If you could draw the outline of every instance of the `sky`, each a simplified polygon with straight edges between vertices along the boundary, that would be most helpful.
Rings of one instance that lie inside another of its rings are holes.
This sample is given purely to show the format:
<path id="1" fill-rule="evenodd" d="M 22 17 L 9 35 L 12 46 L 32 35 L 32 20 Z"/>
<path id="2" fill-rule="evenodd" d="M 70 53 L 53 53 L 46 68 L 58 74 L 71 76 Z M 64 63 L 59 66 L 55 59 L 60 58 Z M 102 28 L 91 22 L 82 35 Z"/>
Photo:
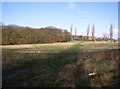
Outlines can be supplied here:
<path id="1" fill-rule="evenodd" d="M 99 37 L 103 37 L 102 36 L 103 33 L 107 33 L 109 32 L 110 24 L 113 24 L 114 36 L 114 38 L 116 38 L 118 34 L 118 3 L 116 2 L 2 2 L 2 11 L 2 16 L 0 16 L 0 20 L 2 20 L 1 22 L 5 23 L 6 24 L 15 24 L 21 26 L 27 26 L 37 28 L 45 27 L 50 26 L 58 27 L 59 28 L 66 29 L 70 32 L 71 24 L 73 24 L 73 32 L 76 27 L 77 30 L 77 35 L 86 35 L 87 26 L 89 25 L 90 27 L 90 34 L 92 29 L 93 23 L 95 27 L 95 36 Z M 75 34 L 75 32 L 72 33 Z"/>

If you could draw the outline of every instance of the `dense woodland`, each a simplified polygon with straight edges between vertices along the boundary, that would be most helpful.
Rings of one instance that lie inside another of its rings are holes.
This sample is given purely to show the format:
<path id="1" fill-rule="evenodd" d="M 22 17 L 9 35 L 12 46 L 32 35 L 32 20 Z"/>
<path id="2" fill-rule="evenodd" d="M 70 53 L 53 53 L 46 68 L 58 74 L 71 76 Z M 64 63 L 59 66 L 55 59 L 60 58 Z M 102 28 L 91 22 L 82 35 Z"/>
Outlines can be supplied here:
<path id="1" fill-rule="evenodd" d="M 36 28 L 26 27 L 22 27 L 14 25 L 2 25 L 2 45 L 15 44 L 27 44 L 42 43 L 46 43 L 61 42 L 65 42 L 70 41 L 71 37 L 71 35 L 68 31 L 63 29 L 57 28 L 51 26 L 43 28 Z"/>

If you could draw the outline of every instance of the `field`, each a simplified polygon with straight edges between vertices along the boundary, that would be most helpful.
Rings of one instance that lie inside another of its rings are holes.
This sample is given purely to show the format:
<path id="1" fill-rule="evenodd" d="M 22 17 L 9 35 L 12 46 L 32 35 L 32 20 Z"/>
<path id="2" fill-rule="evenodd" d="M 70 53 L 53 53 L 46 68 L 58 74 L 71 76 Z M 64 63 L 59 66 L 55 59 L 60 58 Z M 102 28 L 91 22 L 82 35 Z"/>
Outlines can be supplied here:
<path id="1" fill-rule="evenodd" d="M 120 81 L 120 77 L 119 72 L 120 74 L 119 65 L 119 55 L 117 54 L 120 54 L 118 48 L 118 42 L 84 42 L 78 41 L 76 42 L 59 43 L 45 44 L 39 44 L 23 45 L 3 46 L 2 49 L 2 74 L 3 72 L 2 78 L 3 76 L 2 83 L 3 87 L 55 87 L 109 87 L 114 87 L 119 86 L 118 83 Z M 94 75 L 90 75 L 90 73 L 94 73 Z"/>

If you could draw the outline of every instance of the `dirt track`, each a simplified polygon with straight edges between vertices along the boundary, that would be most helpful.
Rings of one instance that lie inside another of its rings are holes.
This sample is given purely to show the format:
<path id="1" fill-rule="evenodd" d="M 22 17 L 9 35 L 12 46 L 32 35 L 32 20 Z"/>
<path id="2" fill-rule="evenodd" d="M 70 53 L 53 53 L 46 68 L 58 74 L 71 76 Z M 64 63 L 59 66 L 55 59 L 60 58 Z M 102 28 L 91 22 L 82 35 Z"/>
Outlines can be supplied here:
<path id="1" fill-rule="evenodd" d="M 10 45 L 0 46 L 0 48 L 6 48 L 10 49 L 23 48 L 30 48 L 34 46 L 31 44 L 30 45 L 28 44 L 26 45 Z"/>
<path id="2" fill-rule="evenodd" d="M 59 45 L 57 44 L 61 45 L 65 45 L 63 46 L 68 45 L 73 45 L 73 43 L 49 43 L 45 44 L 27 44 L 15 45 L 3 45 L 1 46 L 0 44 L 0 48 L 12 49 L 16 49 L 20 48 L 18 49 L 23 48 L 30 48 L 38 46 L 43 46 L 47 45 L 45 46 L 49 45 L 54 46 L 55 45 Z"/>

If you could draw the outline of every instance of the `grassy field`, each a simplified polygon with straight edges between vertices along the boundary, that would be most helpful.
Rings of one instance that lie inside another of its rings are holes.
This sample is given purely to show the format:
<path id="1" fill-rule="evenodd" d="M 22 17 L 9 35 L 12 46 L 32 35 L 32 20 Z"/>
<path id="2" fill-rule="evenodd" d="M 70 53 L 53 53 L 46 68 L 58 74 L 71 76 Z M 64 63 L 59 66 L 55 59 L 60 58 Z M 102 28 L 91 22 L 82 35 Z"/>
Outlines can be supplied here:
<path id="1" fill-rule="evenodd" d="M 112 87 L 119 86 L 118 83 L 120 79 L 119 60 L 118 61 L 119 57 L 118 43 L 116 42 L 83 42 L 78 41 L 78 42 L 59 43 L 47 44 L 40 44 L 22 45 L 6 46 L 2 47 L 2 59 L 3 79 L 2 81 L 3 87 L 54 87 L 108 87 L 106 86 Z M 91 73 L 95 73 L 95 75 L 88 75 Z"/>

